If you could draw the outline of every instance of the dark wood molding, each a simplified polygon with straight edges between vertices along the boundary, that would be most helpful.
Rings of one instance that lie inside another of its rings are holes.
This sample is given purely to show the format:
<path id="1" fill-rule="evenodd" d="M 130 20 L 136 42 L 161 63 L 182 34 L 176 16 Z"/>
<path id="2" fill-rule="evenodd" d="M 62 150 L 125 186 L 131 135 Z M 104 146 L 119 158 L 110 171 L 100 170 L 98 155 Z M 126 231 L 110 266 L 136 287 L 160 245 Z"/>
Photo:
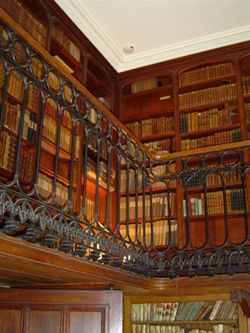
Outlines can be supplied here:
<path id="1" fill-rule="evenodd" d="M 250 290 L 244 289 L 236 289 L 231 291 L 231 301 L 235 303 L 239 303 L 240 304 L 245 315 L 245 316 L 249 318 L 250 316 Z"/>

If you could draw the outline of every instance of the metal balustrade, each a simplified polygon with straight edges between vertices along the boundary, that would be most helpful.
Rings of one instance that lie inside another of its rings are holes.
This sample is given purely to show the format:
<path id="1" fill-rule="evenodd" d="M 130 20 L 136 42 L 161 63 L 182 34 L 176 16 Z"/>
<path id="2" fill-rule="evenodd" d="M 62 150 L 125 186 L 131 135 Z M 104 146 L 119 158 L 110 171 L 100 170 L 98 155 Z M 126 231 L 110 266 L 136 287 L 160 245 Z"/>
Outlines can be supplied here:
<path id="1" fill-rule="evenodd" d="M 82 260 L 88 260 L 149 276 L 168 277 L 242 273 L 249 271 L 249 182 L 250 178 L 249 147 L 241 143 L 233 148 L 190 155 L 182 155 L 156 161 L 128 132 L 113 116 L 96 105 L 83 93 L 47 62 L 2 21 L 0 28 L 0 74 L 1 108 L 0 124 L 1 128 L 0 145 L 0 232 L 15 237 L 70 253 Z"/>

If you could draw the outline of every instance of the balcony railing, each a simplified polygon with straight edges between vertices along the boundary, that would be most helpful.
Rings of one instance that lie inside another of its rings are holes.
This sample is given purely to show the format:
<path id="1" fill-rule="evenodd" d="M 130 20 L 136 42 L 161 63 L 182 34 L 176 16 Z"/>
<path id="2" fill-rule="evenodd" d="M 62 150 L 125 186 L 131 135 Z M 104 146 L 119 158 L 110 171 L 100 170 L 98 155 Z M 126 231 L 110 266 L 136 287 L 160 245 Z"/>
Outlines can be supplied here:
<path id="1" fill-rule="evenodd" d="M 0 28 L 0 90 L 1 94 L 0 139 L 0 229 L 2 233 L 70 253 L 74 256 L 99 263 L 150 276 L 168 277 L 241 273 L 249 271 L 249 182 L 250 178 L 249 141 L 191 153 L 177 153 L 161 157 L 149 152 L 107 111 L 82 88 L 77 87 L 14 32 L 2 22 Z"/>

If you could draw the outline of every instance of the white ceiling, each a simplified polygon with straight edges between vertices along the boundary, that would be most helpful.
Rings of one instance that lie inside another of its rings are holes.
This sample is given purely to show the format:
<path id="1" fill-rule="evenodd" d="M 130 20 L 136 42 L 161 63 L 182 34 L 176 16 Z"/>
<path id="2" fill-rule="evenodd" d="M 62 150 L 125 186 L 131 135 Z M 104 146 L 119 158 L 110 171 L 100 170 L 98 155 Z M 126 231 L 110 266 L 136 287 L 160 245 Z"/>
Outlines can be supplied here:
<path id="1" fill-rule="evenodd" d="M 105 57 L 115 69 L 119 72 L 190 54 L 240 42 L 250 40 L 250 0 L 121 0 L 55 0 L 59 5 Z M 135 49 L 132 54 L 125 54 L 123 48 L 127 45 L 133 45 Z"/>

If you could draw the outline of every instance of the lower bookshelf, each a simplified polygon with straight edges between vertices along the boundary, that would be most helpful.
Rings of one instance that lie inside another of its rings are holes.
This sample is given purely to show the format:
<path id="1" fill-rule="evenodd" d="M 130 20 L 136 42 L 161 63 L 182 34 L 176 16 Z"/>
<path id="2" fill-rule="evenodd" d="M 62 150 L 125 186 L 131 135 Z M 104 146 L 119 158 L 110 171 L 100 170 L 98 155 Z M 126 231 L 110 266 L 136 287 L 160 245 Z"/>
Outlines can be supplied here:
<path id="1" fill-rule="evenodd" d="M 152 303 L 136 303 L 130 305 L 130 329 L 125 332 L 138 333 L 230 333 L 238 333 L 238 308 L 237 304 L 233 303 L 229 300 L 219 300 L 213 301 L 209 300 L 199 301 L 162 302 Z"/>

